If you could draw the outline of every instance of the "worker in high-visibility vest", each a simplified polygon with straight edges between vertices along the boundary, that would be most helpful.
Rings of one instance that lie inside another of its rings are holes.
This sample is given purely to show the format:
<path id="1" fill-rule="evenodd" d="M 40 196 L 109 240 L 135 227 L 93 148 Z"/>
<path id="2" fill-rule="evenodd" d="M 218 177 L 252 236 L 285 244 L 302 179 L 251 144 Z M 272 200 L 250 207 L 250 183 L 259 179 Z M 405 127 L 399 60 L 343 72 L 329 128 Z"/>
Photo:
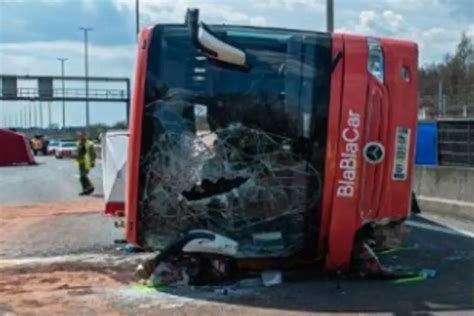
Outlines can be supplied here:
<path id="1" fill-rule="evenodd" d="M 88 176 L 90 171 L 95 165 L 95 160 L 96 156 L 95 151 L 95 146 L 93 142 L 88 139 L 86 133 L 79 133 L 79 139 L 77 143 L 77 155 L 76 160 L 78 164 L 79 168 L 80 178 L 80 182 L 82 187 L 82 191 L 79 195 L 89 195 L 93 193 L 95 189 L 91 181 Z"/>

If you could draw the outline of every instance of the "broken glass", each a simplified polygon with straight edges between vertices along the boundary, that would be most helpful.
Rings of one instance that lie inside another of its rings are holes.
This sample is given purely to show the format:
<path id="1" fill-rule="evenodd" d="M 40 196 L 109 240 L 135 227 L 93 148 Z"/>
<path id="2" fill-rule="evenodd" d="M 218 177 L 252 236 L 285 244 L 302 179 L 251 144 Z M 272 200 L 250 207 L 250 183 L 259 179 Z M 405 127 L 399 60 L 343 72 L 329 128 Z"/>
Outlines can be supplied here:
<path id="1" fill-rule="evenodd" d="M 239 255 L 247 257 L 287 256 L 303 249 L 309 226 L 315 227 L 321 196 L 327 108 L 327 91 L 330 74 L 317 66 L 329 57 L 329 45 L 316 44 L 322 40 L 313 36 L 296 34 L 281 36 L 266 36 L 258 39 L 248 36 L 249 30 L 230 33 L 222 29 L 216 33 L 258 57 L 251 70 L 245 72 L 216 65 L 205 58 L 193 47 L 188 33 L 177 26 L 161 28 L 151 43 L 143 133 L 140 173 L 140 216 L 139 237 L 143 245 L 161 248 L 181 234 L 194 229 L 206 229 L 233 239 L 239 243 Z"/>

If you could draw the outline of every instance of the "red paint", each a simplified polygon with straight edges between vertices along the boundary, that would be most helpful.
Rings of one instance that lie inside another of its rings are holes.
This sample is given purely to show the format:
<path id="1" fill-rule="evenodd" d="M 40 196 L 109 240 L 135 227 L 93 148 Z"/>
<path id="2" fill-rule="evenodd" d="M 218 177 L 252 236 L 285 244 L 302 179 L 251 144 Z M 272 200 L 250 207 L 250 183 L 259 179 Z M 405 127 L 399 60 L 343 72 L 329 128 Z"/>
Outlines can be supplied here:
<path id="1" fill-rule="evenodd" d="M 335 117 L 330 117 L 329 121 L 334 122 L 339 121 L 339 126 L 337 136 L 339 144 L 337 149 L 336 160 L 336 170 L 331 174 L 326 174 L 325 177 L 333 178 L 336 183 L 332 189 L 332 206 L 329 211 L 325 210 L 331 214 L 331 218 L 327 237 L 321 236 L 321 238 L 327 238 L 326 263 L 326 267 L 331 268 L 336 267 L 340 269 L 348 268 L 354 235 L 361 225 L 361 221 L 358 214 L 357 205 L 359 193 L 359 186 L 357 182 L 354 186 L 354 192 L 352 197 L 341 197 L 337 196 L 337 181 L 343 178 L 343 172 L 339 164 L 345 145 L 346 144 L 341 137 L 342 132 L 347 126 L 350 111 L 359 115 L 362 121 L 364 120 L 364 111 L 366 100 L 365 96 L 366 94 L 368 78 L 367 69 L 367 43 L 366 38 L 344 35 L 344 56 L 342 61 L 344 62 L 343 85 L 340 114 L 339 118 Z M 358 127 L 358 139 L 356 143 L 359 149 L 358 156 L 359 157 L 356 161 L 356 171 L 359 172 L 355 179 L 360 179 L 360 157 L 362 146 L 362 128 Z M 325 186 L 324 191 L 331 189 Z"/>
<path id="2" fill-rule="evenodd" d="M 418 51 L 416 44 L 407 42 L 385 39 L 381 39 L 385 62 L 385 84 L 379 83 L 367 70 L 367 37 L 342 35 L 334 35 L 334 44 L 333 55 L 340 49 L 341 36 L 344 40 L 344 52 L 343 65 L 338 65 L 333 75 L 332 81 L 328 141 L 325 175 L 325 180 L 319 252 L 325 259 L 325 267 L 329 270 L 343 270 L 349 268 L 350 264 L 354 236 L 366 221 L 390 220 L 405 219 L 409 214 L 409 204 L 411 189 L 417 118 L 417 89 L 418 85 L 417 70 Z M 337 181 L 342 178 L 342 170 L 340 166 L 340 157 L 344 144 L 342 137 L 344 126 L 349 117 L 349 111 L 355 111 L 361 115 L 362 124 L 358 141 L 359 152 L 357 160 L 357 179 L 352 197 L 337 196 Z M 411 129 L 409 150 L 408 179 L 403 181 L 392 180 L 396 127 L 406 127 Z M 361 154 L 366 142 L 377 141 L 385 146 L 385 159 L 379 164 L 375 165 L 367 163 Z M 409 83 L 403 79 L 400 73 L 401 66 L 409 67 L 411 77 Z M 342 75 L 343 79 L 342 99 L 340 105 L 336 104 L 341 94 L 339 87 Z M 339 145 L 335 144 L 337 138 Z"/>
<path id="3" fill-rule="evenodd" d="M 123 216 L 123 213 L 125 209 L 125 203 L 123 202 L 107 202 L 105 205 L 105 215 L 112 216 Z"/>
<path id="4" fill-rule="evenodd" d="M 125 226 L 126 232 L 124 232 L 129 243 L 138 244 L 137 232 L 138 200 L 139 174 L 140 155 L 141 143 L 141 132 L 144 103 L 146 71 L 148 54 L 148 46 L 152 32 L 150 28 L 142 30 L 140 34 L 137 57 L 133 94 L 130 117 L 130 126 L 129 130 L 130 134 L 128 156 L 128 166 L 126 186 L 125 212 L 126 216 Z"/>

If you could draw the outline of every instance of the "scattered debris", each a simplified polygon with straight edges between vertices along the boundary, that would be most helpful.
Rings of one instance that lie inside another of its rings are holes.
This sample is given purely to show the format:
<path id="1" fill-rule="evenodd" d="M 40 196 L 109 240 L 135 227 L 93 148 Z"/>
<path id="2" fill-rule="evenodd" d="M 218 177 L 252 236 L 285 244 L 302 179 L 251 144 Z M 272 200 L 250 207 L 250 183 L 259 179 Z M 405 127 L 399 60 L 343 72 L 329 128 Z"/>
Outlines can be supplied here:
<path id="1" fill-rule="evenodd" d="M 402 247 L 405 243 L 407 239 L 409 234 L 409 230 L 406 225 L 402 222 L 393 222 L 386 225 L 375 225 L 374 230 L 374 237 L 375 245 L 374 249 L 387 249 L 398 248 Z"/>
<path id="2" fill-rule="evenodd" d="M 187 285 L 187 282 L 189 282 L 189 278 L 181 268 L 173 265 L 174 264 L 164 262 L 160 262 L 148 280 L 148 285 L 154 287 L 174 284 L 175 285 L 184 284 L 182 285 Z"/>
<path id="3" fill-rule="evenodd" d="M 437 271 L 433 269 L 422 269 L 420 273 L 424 275 L 428 278 L 432 278 L 436 277 L 437 273 Z"/>
<path id="4" fill-rule="evenodd" d="M 402 284 L 420 282 L 430 278 L 435 278 L 437 274 L 437 271 L 433 269 L 422 269 L 420 272 L 412 274 L 411 276 L 399 278 L 393 281 L 394 284 Z"/>
<path id="5" fill-rule="evenodd" d="M 403 247 L 396 247 L 381 251 L 376 252 L 378 256 L 383 255 L 392 254 L 396 252 L 402 251 L 406 251 L 415 250 L 419 248 L 418 244 L 414 244 L 413 246 Z"/>
<path id="6" fill-rule="evenodd" d="M 170 244 L 154 258 L 146 261 L 138 266 L 134 274 L 137 280 L 145 281 L 152 287 L 165 285 L 169 286 L 200 285 L 219 284 L 223 282 L 228 281 L 233 277 L 233 272 L 235 264 L 233 257 L 237 252 L 238 244 L 234 241 L 223 236 L 204 230 L 194 230 L 179 238 Z"/>
<path id="7" fill-rule="evenodd" d="M 120 251 L 128 253 L 134 253 L 143 252 L 145 251 L 143 248 L 135 246 L 131 244 L 127 244 L 127 245 L 119 247 L 116 248 L 117 251 Z"/>
<path id="8" fill-rule="evenodd" d="M 282 273 L 281 271 L 271 270 L 270 271 L 266 271 L 262 272 L 261 276 L 263 284 L 267 287 L 269 287 L 275 285 L 281 284 L 283 279 L 282 277 Z"/>

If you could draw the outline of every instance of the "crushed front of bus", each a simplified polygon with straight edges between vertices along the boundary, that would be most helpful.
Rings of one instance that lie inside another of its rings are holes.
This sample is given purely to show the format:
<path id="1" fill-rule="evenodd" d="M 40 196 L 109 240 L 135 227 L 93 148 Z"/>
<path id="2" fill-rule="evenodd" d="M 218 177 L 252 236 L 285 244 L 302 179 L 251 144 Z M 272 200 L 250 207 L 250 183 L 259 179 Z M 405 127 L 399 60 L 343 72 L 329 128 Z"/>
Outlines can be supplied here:
<path id="1" fill-rule="evenodd" d="M 159 250 L 187 231 L 198 229 L 212 231 L 238 242 L 238 257 L 253 258 L 287 257 L 305 252 L 315 255 L 319 231 L 328 118 L 331 74 L 331 35 L 323 33 L 234 26 L 207 26 L 200 31 L 201 43 L 196 43 L 196 33 L 187 25 L 158 25 L 144 32 L 141 45 L 143 59 L 138 66 L 142 67 L 144 100 L 136 99 L 132 116 L 130 163 L 129 171 L 138 173 L 130 175 L 127 206 L 127 239 L 142 246 Z M 210 49 L 217 39 L 225 50 L 218 54 Z M 136 197 L 133 190 L 136 183 Z"/>
<path id="2" fill-rule="evenodd" d="M 416 128 L 417 124 L 418 58 L 418 49 L 415 43 L 404 41 L 343 34 L 335 34 L 333 38 L 333 58 L 339 61 L 334 66 L 332 74 L 330 116 L 332 123 L 338 118 L 339 124 L 329 124 L 324 190 L 319 249 L 325 254 L 326 270 L 343 270 L 352 269 L 376 274 L 384 271 L 373 251 L 402 246 L 408 234 L 403 222 L 410 216 L 411 187 L 413 176 Z"/>

